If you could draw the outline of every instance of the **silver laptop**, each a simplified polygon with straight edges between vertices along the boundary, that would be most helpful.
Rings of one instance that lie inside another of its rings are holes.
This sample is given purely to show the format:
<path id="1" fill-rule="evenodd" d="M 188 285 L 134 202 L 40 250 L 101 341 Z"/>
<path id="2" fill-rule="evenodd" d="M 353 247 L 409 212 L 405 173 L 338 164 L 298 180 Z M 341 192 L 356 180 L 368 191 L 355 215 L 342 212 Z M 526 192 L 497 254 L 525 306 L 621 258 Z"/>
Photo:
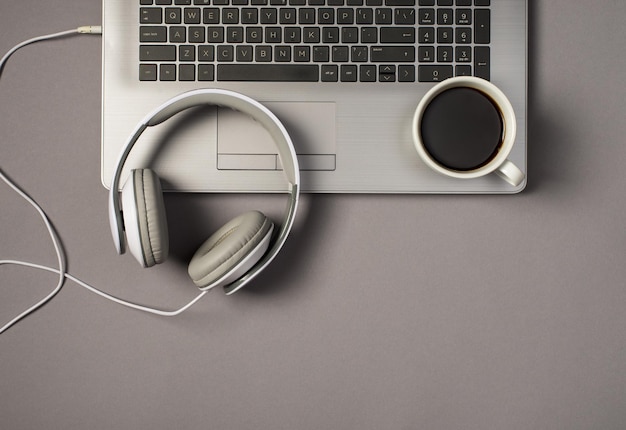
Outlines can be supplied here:
<path id="1" fill-rule="evenodd" d="M 104 37 L 103 41 L 102 182 L 109 188 L 117 154 L 139 121 L 169 98 L 195 88 L 222 88 L 241 92 L 265 104 L 283 121 L 294 142 L 302 170 L 302 191 L 341 193 L 517 193 L 526 186 L 513 187 L 494 175 L 468 180 L 448 178 L 427 168 L 420 160 L 413 145 L 410 125 L 415 108 L 425 92 L 440 80 L 457 75 L 473 75 L 489 79 L 505 92 L 517 113 L 518 133 L 510 159 L 526 173 L 527 0 L 103 0 Z M 246 116 L 224 109 L 211 107 L 188 110 L 144 134 L 132 153 L 126 168 L 150 166 L 158 172 L 166 190 L 229 192 L 271 192 L 285 190 L 279 157 L 266 132 Z"/>

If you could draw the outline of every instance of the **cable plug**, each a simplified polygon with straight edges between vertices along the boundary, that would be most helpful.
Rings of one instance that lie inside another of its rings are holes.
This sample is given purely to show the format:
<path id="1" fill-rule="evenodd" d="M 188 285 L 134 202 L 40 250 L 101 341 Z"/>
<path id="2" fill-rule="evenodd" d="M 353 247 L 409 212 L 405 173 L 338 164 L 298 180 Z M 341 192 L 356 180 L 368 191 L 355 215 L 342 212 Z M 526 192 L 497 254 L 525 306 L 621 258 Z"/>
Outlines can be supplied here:
<path id="1" fill-rule="evenodd" d="M 77 29 L 78 33 L 85 34 L 102 34 L 102 26 L 82 26 Z"/>

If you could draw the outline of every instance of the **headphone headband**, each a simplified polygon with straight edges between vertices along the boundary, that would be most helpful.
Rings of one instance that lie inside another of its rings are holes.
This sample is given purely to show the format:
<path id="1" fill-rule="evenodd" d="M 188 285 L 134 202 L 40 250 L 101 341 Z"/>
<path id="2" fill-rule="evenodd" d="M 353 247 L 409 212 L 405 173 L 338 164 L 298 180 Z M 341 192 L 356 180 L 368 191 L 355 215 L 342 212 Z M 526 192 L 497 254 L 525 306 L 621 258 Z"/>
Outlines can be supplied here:
<path id="1" fill-rule="evenodd" d="M 225 287 L 227 295 L 233 293 L 252 279 L 272 261 L 281 249 L 290 231 L 294 221 L 299 199 L 299 184 L 300 180 L 298 162 L 291 138 L 284 126 L 276 116 L 266 107 L 257 101 L 245 95 L 228 90 L 218 89 L 199 89 L 181 94 L 167 101 L 148 115 L 138 124 L 121 151 L 116 164 L 109 194 L 109 220 L 114 242 L 117 252 L 121 254 L 125 252 L 125 242 L 119 192 L 121 175 L 125 163 L 132 149 L 139 138 L 147 128 L 161 123 L 181 112 L 190 108 L 205 105 L 216 105 L 230 108 L 248 115 L 261 124 L 269 133 L 276 145 L 281 161 L 284 173 L 289 183 L 289 200 L 283 223 L 276 239 L 272 244 L 266 255 L 244 276 L 229 286 Z"/>

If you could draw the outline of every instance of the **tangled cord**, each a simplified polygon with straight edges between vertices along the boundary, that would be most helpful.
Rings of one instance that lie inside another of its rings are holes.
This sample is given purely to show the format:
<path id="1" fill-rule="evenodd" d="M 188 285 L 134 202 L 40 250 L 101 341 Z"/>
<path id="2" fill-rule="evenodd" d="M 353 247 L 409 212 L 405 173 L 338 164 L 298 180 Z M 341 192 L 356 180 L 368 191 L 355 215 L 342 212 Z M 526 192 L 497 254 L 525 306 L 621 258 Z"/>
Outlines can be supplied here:
<path id="1" fill-rule="evenodd" d="M 126 301 L 98 289 L 84 282 L 68 273 L 66 255 L 60 239 L 51 221 L 41 206 L 4 173 L 0 167 L 0 178 L 4 182 L 35 209 L 43 221 L 54 246 L 57 259 L 58 268 L 51 267 L 29 262 L 16 260 L 0 260 L 0 265 L 16 265 L 50 272 L 58 274 L 59 278 L 54 289 L 42 299 L 0 327 L 0 335 L 14 325 L 50 301 L 62 288 L 66 279 L 70 280 L 92 292 L 121 305 L 138 310 L 162 316 L 176 316 L 183 312 L 194 304 L 209 291 L 202 291 L 191 301 L 179 309 L 170 311 L 152 308 Z M 0 77 L 8 59 L 19 49 L 33 43 L 76 35 L 87 34 L 102 34 L 102 28 L 98 26 L 84 26 L 78 28 L 37 37 L 24 41 L 12 48 L 0 59 Z"/>

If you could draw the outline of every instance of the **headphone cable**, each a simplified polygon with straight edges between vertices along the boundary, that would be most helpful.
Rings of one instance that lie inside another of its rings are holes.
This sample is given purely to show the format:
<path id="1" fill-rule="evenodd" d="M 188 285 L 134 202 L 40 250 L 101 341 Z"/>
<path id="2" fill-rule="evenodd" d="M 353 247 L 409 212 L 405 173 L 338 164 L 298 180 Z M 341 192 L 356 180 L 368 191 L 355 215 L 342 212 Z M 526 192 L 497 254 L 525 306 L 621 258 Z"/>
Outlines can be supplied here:
<path id="1" fill-rule="evenodd" d="M 54 289 L 42 299 L 15 317 L 7 323 L 0 327 L 0 335 L 14 325 L 50 301 L 62 288 L 66 279 L 70 280 L 92 292 L 121 305 L 138 310 L 162 316 L 175 316 L 183 312 L 194 304 L 209 291 L 202 291 L 191 301 L 177 310 L 169 311 L 152 308 L 126 301 L 98 289 L 84 282 L 68 273 L 66 255 L 61 241 L 48 216 L 41 206 L 4 173 L 0 167 L 0 178 L 4 182 L 35 209 L 43 221 L 53 243 L 57 258 L 58 268 L 50 267 L 29 262 L 14 260 L 0 260 L 0 265 L 16 265 L 51 272 L 59 275 L 58 281 Z M 34 43 L 76 35 L 89 34 L 102 34 L 102 26 L 83 26 L 75 29 L 45 35 L 26 40 L 11 48 L 0 60 L 0 77 L 8 59 L 21 48 Z"/>

